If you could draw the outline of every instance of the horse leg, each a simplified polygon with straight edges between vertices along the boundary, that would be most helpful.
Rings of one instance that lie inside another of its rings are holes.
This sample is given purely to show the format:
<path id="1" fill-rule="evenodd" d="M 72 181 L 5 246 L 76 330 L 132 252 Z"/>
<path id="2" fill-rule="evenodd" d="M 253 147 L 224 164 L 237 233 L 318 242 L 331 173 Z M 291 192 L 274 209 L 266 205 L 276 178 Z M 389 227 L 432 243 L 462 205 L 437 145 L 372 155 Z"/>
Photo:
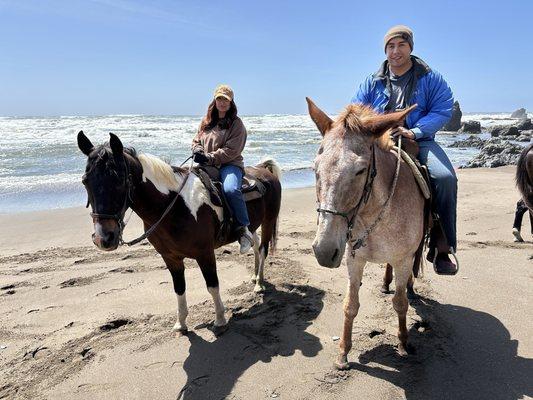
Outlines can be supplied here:
<path id="1" fill-rule="evenodd" d="M 265 261 L 268 255 L 270 242 L 273 238 L 275 227 L 277 220 L 273 218 L 273 220 L 265 222 L 261 225 L 261 239 L 260 244 L 256 253 L 256 284 L 254 290 L 256 292 L 262 292 L 265 290 L 264 279 L 264 269 Z M 255 247 L 254 250 L 255 253 Z"/>
<path id="2" fill-rule="evenodd" d="M 364 267 L 366 263 L 364 260 L 354 258 L 348 255 L 347 263 L 349 279 L 348 290 L 344 300 L 343 311 L 344 309 L 344 322 L 342 335 L 339 346 L 340 346 L 340 352 L 335 365 L 336 368 L 341 370 L 350 368 L 347 356 L 352 346 L 352 332 L 353 322 L 358 313 L 360 305 L 359 300 L 359 290 L 362 279 Z"/>
<path id="3" fill-rule="evenodd" d="M 513 228 L 512 232 L 515 238 L 514 241 L 517 242 L 522 242 L 524 241 L 521 235 L 521 229 L 523 217 L 524 213 L 529 209 L 521 198 L 517 203 L 515 214 L 515 220 L 514 218 Z M 532 226 L 532 233 L 533 231 L 533 224 Z"/>
<path id="4" fill-rule="evenodd" d="M 171 330 L 177 331 L 183 334 L 187 333 L 188 329 L 186 323 L 186 319 L 188 314 L 188 310 L 185 292 L 185 287 L 184 266 L 183 259 L 171 260 L 164 257 L 163 258 L 171 274 L 173 282 L 174 290 L 177 296 L 178 304 L 177 321 Z"/>
<path id="5" fill-rule="evenodd" d="M 414 287 L 414 277 L 412 273 L 411 274 L 407 283 L 407 296 L 409 300 L 413 300 L 418 298 L 418 296 L 414 290 L 413 285 Z"/>
<path id="6" fill-rule="evenodd" d="M 254 271 L 252 274 L 251 281 L 252 283 L 256 283 L 258 279 L 258 275 L 261 262 L 262 258 L 260 251 L 260 241 L 259 237 L 255 231 L 253 234 L 254 242 L 254 244 L 253 249 L 255 258 Z"/>
<path id="7" fill-rule="evenodd" d="M 529 210 L 530 223 L 531 229 L 531 233 L 533 236 L 533 211 L 531 210 Z"/>
<path id="8" fill-rule="evenodd" d="M 394 273 L 395 275 L 395 293 L 392 300 L 394 308 L 398 315 L 399 325 L 398 337 L 400 341 L 399 351 L 400 355 L 407 355 L 408 349 L 408 333 L 406 323 L 406 318 L 408 307 L 408 301 L 406 293 L 406 287 L 409 279 L 412 275 L 411 260 L 407 260 L 396 266 Z"/>
<path id="9" fill-rule="evenodd" d="M 381 290 L 382 293 L 390 293 L 390 283 L 392 282 L 393 276 L 393 270 L 391 265 L 390 264 L 386 264 L 386 268 L 385 273 L 383 279 L 383 284 Z"/>
<path id="10" fill-rule="evenodd" d="M 203 276 L 206 282 L 208 292 L 210 293 L 213 299 L 215 310 L 215 319 L 213 332 L 217 335 L 223 333 L 226 329 L 227 322 L 224 315 L 225 309 L 220 296 L 219 283 L 216 268 L 216 261 L 214 251 L 209 251 L 209 252 L 196 260 L 201 270 Z"/>

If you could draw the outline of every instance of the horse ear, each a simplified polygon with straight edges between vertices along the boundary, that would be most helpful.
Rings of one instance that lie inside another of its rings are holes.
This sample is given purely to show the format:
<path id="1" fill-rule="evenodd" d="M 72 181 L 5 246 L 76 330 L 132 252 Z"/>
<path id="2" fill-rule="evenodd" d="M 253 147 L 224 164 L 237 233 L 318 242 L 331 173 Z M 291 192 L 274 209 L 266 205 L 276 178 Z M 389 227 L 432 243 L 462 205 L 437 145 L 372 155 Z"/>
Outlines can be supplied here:
<path id="1" fill-rule="evenodd" d="M 94 147 L 90 140 L 87 138 L 83 131 L 79 131 L 78 135 L 77 136 L 77 141 L 79 149 L 86 155 L 88 156 L 94 149 Z"/>
<path id="2" fill-rule="evenodd" d="M 119 138 L 115 134 L 111 133 L 110 134 L 110 145 L 112 152 L 114 156 L 119 158 L 123 156 L 123 145 Z"/>
<path id="3" fill-rule="evenodd" d="M 323 136 L 330 130 L 333 123 L 332 119 L 320 109 L 314 103 L 310 98 L 306 97 L 306 100 L 308 104 L 308 108 L 309 114 L 312 119 Z"/>
<path id="4" fill-rule="evenodd" d="M 368 119 L 364 121 L 364 129 L 370 132 L 374 136 L 380 136 L 387 130 L 395 127 L 402 126 L 407 115 L 417 107 L 417 104 L 415 104 L 410 107 L 404 110 L 392 113 L 375 116 Z"/>

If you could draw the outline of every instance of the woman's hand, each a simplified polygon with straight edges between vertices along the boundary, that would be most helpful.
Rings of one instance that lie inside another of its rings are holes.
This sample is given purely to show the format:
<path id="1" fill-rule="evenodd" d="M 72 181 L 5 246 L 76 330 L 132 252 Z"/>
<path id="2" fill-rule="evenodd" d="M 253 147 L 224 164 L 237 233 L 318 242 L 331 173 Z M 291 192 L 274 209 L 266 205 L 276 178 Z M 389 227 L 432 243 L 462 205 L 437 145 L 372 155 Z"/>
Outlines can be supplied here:
<path id="1" fill-rule="evenodd" d="M 209 157 L 206 156 L 203 152 L 199 151 L 193 154 L 193 160 L 197 163 L 203 165 L 208 163 L 209 161 Z"/>
<path id="2" fill-rule="evenodd" d="M 393 138 L 397 137 L 401 135 L 402 136 L 410 139 L 415 140 L 415 136 L 413 132 L 403 127 L 397 127 L 391 131 L 391 135 Z"/>

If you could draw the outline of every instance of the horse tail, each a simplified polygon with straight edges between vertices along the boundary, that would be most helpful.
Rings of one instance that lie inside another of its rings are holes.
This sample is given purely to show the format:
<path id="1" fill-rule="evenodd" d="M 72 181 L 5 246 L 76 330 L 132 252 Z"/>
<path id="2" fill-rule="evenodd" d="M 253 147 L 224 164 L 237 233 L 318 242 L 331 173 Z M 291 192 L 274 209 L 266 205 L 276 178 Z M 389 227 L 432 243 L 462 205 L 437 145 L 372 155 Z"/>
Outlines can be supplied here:
<path id="1" fill-rule="evenodd" d="M 418 248 L 415 253 L 414 261 L 413 266 L 413 275 L 416 279 L 417 278 L 419 277 L 421 270 L 423 274 L 423 253 L 425 241 L 425 237 L 423 237 L 420 243 Z"/>
<path id="2" fill-rule="evenodd" d="M 533 176 L 530 176 L 531 171 L 528 171 L 528 164 L 531 162 L 528 156 L 529 152 L 533 149 L 533 144 L 531 144 L 522 151 L 517 164 L 517 168 L 515 178 L 516 184 L 521 194 L 525 201 L 528 206 L 532 206 L 531 204 L 527 204 L 529 201 L 528 196 L 533 190 Z"/>
<path id="3" fill-rule="evenodd" d="M 271 172 L 276 179 L 274 186 L 278 187 L 280 202 L 281 200 L 281 183 L 282 171 L 278 163 L 273 159 L 269 158 L 264 160 L 259 164 L 255 167 L 264 168 Z M 276 211 L 276 217 L 271 228 L 270 251 L 273 255 L 276 251 L 278 235 L 279 215 L 279 205 Z"/>
<path id="4" fill-rule="evenodd" d="M 261 163 L 257 165 L 257 167 L 264 168 L 268 170 L 276 177 L 278 181 L 281 181 L 282 173 L 282 171 L 278 163 L 273 159 L 266 159 L 261 162 Z"/>

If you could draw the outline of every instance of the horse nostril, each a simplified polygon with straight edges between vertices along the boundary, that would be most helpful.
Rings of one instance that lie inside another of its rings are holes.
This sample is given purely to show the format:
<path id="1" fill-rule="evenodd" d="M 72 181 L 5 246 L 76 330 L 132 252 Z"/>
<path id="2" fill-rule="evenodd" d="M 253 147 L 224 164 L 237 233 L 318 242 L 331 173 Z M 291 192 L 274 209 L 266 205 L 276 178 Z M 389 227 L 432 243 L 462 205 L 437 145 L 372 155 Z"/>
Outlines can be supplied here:
<path id="1" fill-rule="evenodd" d="M 335 250 L 331 259 L 333 261 L 335 260 L 338 254 L 338 251 L 340 250 L 336 249 Z"/>
<path id="2" fill-rule="evenodd" d="M 108 239 L 107 237 L 108 242 L 113 242 L 115 237 L 115 236 L 114 232 L 110 232 L 108 235 Z"/>

